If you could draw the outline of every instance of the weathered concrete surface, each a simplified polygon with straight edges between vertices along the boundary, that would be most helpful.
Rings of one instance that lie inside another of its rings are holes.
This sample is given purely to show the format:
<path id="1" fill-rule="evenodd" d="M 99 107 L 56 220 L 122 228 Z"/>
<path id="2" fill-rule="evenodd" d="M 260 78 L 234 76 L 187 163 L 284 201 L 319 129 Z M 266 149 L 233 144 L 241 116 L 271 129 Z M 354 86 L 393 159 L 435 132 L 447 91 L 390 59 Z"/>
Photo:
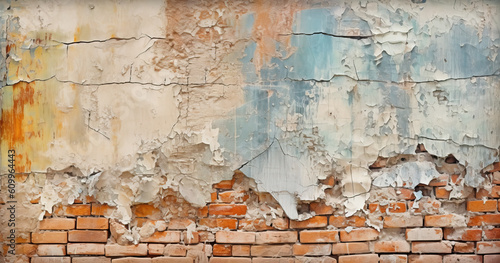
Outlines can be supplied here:
<path id="1" fill-rule="evenodd" d="M 411 169 L 411 187 L 438 174 L 433 162 L 418 160 L 372 174 L 368 167 L 380 156 L 387 157 L 413 153 L 420 142 L 430 153 L 442 157 L 453 154 L 466 169 L 465 184 L 477 188 L 484 182 L 478 171 L 499 159 L 500 133 L 500 100 L 498 47 L 500 43 L 500 4 L 496 1 L 430 1 L 424 4 L 405 1 L 348 1 L 344 3 L 289 1 L 224 2 L 170 1 L 82 1 L 76 2 L 56 1 L 17 1 L 0 5 L 2 59 L 0 73 L 5 76 L 2 90 L 1 147 L 3 156 L 7 148 L 16 148 L 17 172 L 45 173 L 73 166 L 80 172 L 69 174 L 80 179 L 67 184 L 73 194 L 92 193 L 102 202 L 120 206 L 119 220 L 130 221 L 130 204 L 153 201 L 160 189 L 175 188 L 192 204 L 204 205 L 213 183 L 230 178 L 233 170 L 239 169 L 255 180 L 260 190 L 271 192 L 279 201 L 290 218 L 301 218 L 296 209 L 297 200 L 313 200 L 323 197 L 325 186 L 317 182 L 331 174 L 342 179 L 345 212 L 350 215 L 361 208 L 369 195 L 373 176 L 377 186 L 393 186 L 398 173 Z M 61 199 L 43 193 L 41 204 L 49 212 Z M 2 175 L 7 171 L 6 158 L 2 158 Z M 64 196 L 64 202 L 71 202 L 72 197 Z M 47 179 L 47 188 L 56 182 Z"/>

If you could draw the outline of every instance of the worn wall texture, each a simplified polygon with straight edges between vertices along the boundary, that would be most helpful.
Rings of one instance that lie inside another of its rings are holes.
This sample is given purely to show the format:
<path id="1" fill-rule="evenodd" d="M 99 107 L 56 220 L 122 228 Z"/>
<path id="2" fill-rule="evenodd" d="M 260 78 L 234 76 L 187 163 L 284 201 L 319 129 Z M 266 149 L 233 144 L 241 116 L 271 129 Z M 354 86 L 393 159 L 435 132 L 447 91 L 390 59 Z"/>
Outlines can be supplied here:
<path id="1" fill-rule="evenodd" d="M 144 256 L 143 262 L 159 255 L 170 256 L 156 262 L 205 262 L 237 262 L 235 258 L 220 259 L 216 256 L 241 256 L 242 262 L 276 262 L 266 257 L 284 257 L 275 261 L 326 262 L 375 261 L 402 262 L 473 260 L 497 262 L 500 250 L 500 222 L 498 200 L 500 188 L 500 59 L 497 55 L 500 42 L 500 1 L 411 1 L 196 1 L 148 0 L 70 1 L 64 0 L 30 1 L 0 1 L 1 151 L 2 197 L 3 258 L 7 252 L 7 194 L 9 167 L 8 149 L 15 149 L 18 255 L 9 259 L 39 263 L 52 262 L 127 261 L 119 256 Z M 411 253 L 434 253 L 429 258 L 405 255 Z M 453 252 L 467 255 L 440 255 Z M 99 259 L 79 255 L 99 255 Z M 386 252 L 401 254 L 377 256 Z"/>

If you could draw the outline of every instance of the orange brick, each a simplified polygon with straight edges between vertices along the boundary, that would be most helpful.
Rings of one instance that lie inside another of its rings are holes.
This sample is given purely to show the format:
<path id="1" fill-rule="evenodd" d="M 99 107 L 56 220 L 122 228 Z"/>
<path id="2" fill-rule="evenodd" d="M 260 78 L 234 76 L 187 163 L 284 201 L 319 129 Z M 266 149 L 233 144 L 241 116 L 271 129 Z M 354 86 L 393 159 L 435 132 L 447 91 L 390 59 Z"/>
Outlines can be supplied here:
<path id="1" fill-rule="evenodd" d="M 481 242 L 477 242 L 476 246 L 477 250 L 476 254 L 499 254 L 500 252 L 500 241 L 485 241 Z"/>
<path id="2" fill-rule="evenodd" d="M 325 203 L 319 202 L 314 202 L 310 203 L 310 211 L 315 213 L 317 215 L 329 215 L 333 214 L 334 210 L 332 206 L 326 205 Z"/>
<path id="3" fill-rule="evenodd" d="M 450 240 L 465 241 L 478 241 L 482 239 L 482 230 L 480 229 L 475 229 L 455 228 L 445 228 L 444 231 L 444 239 Z"/>
<path id="4" fill-rule="evenodd" d="M 31 257 L 36 254 L 38 246 L 39 245 L 29 244 L 18 244 L 16 245 L 16 249 L 15 251 L 16 255 L 25 255 L 29 257 Z"/>
<path id="5" fill-rule="evenodd" d="M 92 203 L 91 206 L 91 213 L 92 215 L 105 216 L 111 216 L 112 214 L 116 209 L 116 207 L 113 207 L 106 204 L 102 204 Z"/>
<path id="6" fill-rule="evenodd" d="M 212 252 L 214 256 L 232 256 L 232 247 L 231 245 L 227 245 L 215 244 L 213 246 L 213 252 Z"/>
<path id="7" fill-rule="evenodd" d="M 232 189 L 234 182 L 234 180 L 223 180 L 218 183 L 213 185 L 213 188 L 220 189 Z"/>
<path id="8" fill-rule="evenodd" d="M 253 220 L 247 219 L 239 219 L 238 229 L 242 229 L 248 231 L 255 231 L 270 230 L 274 230 L 274 227 L 270 226 L 267 225 L 265 219 L 257 219 Z"/>
<path id="9" fill-rule="evenodd" d="M 496 255 L 485 255 L 483 256 L 484 260 L 484 262 L 482 263 L 496 263 L 500 262 L 500 254 Z"/>
<path id="10" fill-rule="evenodd" d="M 147 204 L 140 204 L 133 207 L 133 211 L 136 217 L 156 217 L 161 216 L 161 211 L 153 205 Z"/>
<path id="11" fill-rule="evenodd" d="M 241 216 L 245 215 L 247 210 L 247 206 L 243 204 L 210 204 L 209 207 L 209 214 L 212 215 L 217 215 L 236 216 Z"/>
<path id="12" fill-rule="evenodd" d="M 293 255 L 300 256 L 306 256 L 304 255 L 311 256 L 315 256 L 330 255 L 332 250 L 332 246 L 328 244 L 297 244 L 293 245 Z"/>
<path id="13" fill-rule="evenodd" d="M 249 197 L 249 195 L 244 191 L 228 191 L 220 193 L 219 193 L 218 197 L 219 201 L 227 203 L 240 203 L 246 201 Z"/>
<path id="14" fill-rule="evenodd" d="M 205 207 L 198 209 L 197 214 L 197 216 L 200 218 L 209 216 L 208 215 L 208 206 L 205 206 Z"/>
<path id="15" fill-rule="evenodd" d="M 369 243 L 365 242 L 356 242 L 354 243 L 337 243 L 332 245 L 332 254 L 337 255 L 352 254 L 369 253 L 371 252 L 370 248 Z"/>
<path id="16" fill-rule="evenodd" d="M 38 256 L 62 256 L 66 255 L 66 245 L 39 245 L 37 251 Z"/>
<path id="17" fill-rule="evenodd" d="M 18 235 L 15 240 L 15 241 L 17 244 L 26 243 L 30 243 L 31 241 L 31 233 L 17 233 Z M 0 243 L 2 241 L 1 237 L 0 239 Z"/>
<path id="18" fill-rule="evenodd" d="M 300 221 L 290 220 L 290 228 L 295 229 L 317 228 L 326 227 L 327 225 L 327 217 L 325 216 L 315 216 L 304 221 Z"/>
<path id="19" fill-rule="evenodd" d="M 359 229 L 353 229 L 352 231 L 348 232 L 344 230 L 340 231 L 340 239 L 342 242 L 361 241 L 365 241 L 376 240 L 378 237 L 379 233 L 377 230 L 370 228 L 361 228 Z"/>
<path id="20" fill-rule="evenodd" d="M 68 241 L 71 242 L 92 242 L 99 243 L 103 242 L 106 243 L 108 238 L 108 231 L 104 230 L 73 230 L 68 232 Z"/>
<path id="21" fill-rule="evenodd" d="M 412 242 L 412 253 L 429 253 L 440 254 L 451 253 L 452 251 L 452 246 L 450 242 Z"/>
<path id="22" fill-rule="evenodd" d="M 166 245 L 160 244 L 148 244 L 148 254 L 151 255 L 163 255 L 164 250 L 165 246 Z"/>
<path id="23" fill-rule="evenodd" d="M 466 242 L 462 243 L 460 242 L 456 242 L 453 249 L 454 253 L 474 253 L 475 247 L 475 243 L 473 242 Z"/>
<path id="24" fill-rule="evenodd" d="M 388 205 L 381 205 L 376 203 L 372 203 L 368 205 L 368 211 L 369 209 L 370 213 L 374 213 L 378 211 L 378 212 L 382 213 L 386 213 Z"/>
<path id="25" fill-rule="evenodd" d="M 482 256 L 478 255 L 445 255 L 443 258 L 443 263 L 454 263 L 458 262 L 477 263 L 482 263 Z"/>
<path id="26" fill-rule="evenodd" d="M 255 242 L 259 244 L 266 244 L 287 243 L 294 243 L 297 241 L 298 235 L 296 231 L 266 231 L 264 232 L 260 232 L 255 234 L 256 236 L 256 240 Z"/>
<path id="27" fill-rule="evenodd" d="M 441 228 L 414 228 L 412 229 L 406 229 L 406 239 L 410 241 L 427 241 L 442 240 L 443 236 L 443 232 Z"/>
<path id="28" fill-rule="evenodd" d="M 67 246 L 67 251 L 68 255 L 104 255 L 105 253 L 105 246 L 104 244 L 84 243 L 68 243 Z"/>
<path id="29" fill-rule="evenodd" d="M 40 232 L 36 233 L 32 233 L 32 243 L 45 243 L 49 244 L 58 243 L 67 243 L 67 232 Z"/>
<path id="30" fill-rule="evenodd" d="M 438 227 L 453 227 L 456 222 L 457 220 L 458 222 L 458 217 L 452 214 L 447 214 L 449 215 L 428 215 L 424 217 L 425 226 Z"/>
<path id="31" fill-rule="evenodd" d="M 223 229 L 229 229 L 233 230 L 237 228 L 238 221 L 237 219 L 229 218 L 203 218 L 199 220 L 199 225 L 202 226 L 206 226 L 210 228 L 214 228 L 219 227 Z"/>
<path id="32" fill-rule="evenodd" d="M 344 228 L 348 226 L 357 227 L 361 227 L 365 226 L 366 218 L 357 216 L 346 217 L 344 216 L 330 216 L 330 219 L 329 224 L 335 227 L 340 228 Z"/>
<path id="33" fill-rule="evenodd" d="M 448 184 L 449 176 L 448 174 L 440 174 L 438 177 L 430 181 L 429 186 L 434 186 L 432 187 L 441 186 L 446 186 Z"/>
<path id="34" fill-rule="evenodd" d="M 74 204 L 72 205 L 64 206 L 62 209 L 62 215 L 67 216 L 82 216 L 91 215 L 91 205 L 89 204 Z M 55 211 L 55 214 L 59 214 L 61 213 L 56 213 Z"/>
<path id="35" fill-rule="evenodd" d="M 374 243 L 374 251 L 377 253 L 406 253 L 410 252 L 410 244 L 407 242 L 403 240 L 396 240 L 392 241 L 379 241 Z"/>
<path id="36" fill-rule="evenodd" d="M 483 200 L 479 200 L 475 201 L 468 201 L 467 204 L 467 210 L 471 212 L 493 212 L 497 210 L 497 201 L 495 200 L 489 200 L 481 201 Z"/>
<path id="37" fill-rule="evenodd" d="M 408 262 L 411 263 L 442 263 L 442 256 L 438 255 L 409 255 Z"/>
<path id="38" fill-rule="evenodd" d="M 324 180 L 320 180 L 321 183 L 325 185 L 332 186 L 332 188 L 335 184 L 335 177 L 331 175 L 332 176 L 329 176 L 325 179 Z"/>
<path id="39" fill-rule="evenodd" d="M 211 202 L 216 202 L 218 198 L 218 193 L 217 192 L 213 192 L 212 194 L 211 192 Z"/>
<path id="40" fill-rule="evenodd" d="M 219 243 L 240 244 L 250 244 L 255 243 L 256 239 L 255 233 L 249 232 L 245 232 L 223 231 L 218 231 L 216 234 L 216 242 Z"/>
<path id="41" fill-rule="evenodd" d="M 233 245 L 232 248 L 232 256 L 236 256 L 249 257 L 250 255 L 250 245 Z"/>
<path id="42" fill-rule="evenodd" d="M 291 256 L 292 254 L 292 246 L 290 245 L 254 245 L 252 246 L 251 247 L 251 256 L 253 257 L 257 256 L 266 257 L 282 257 Z"/>
<path id="43" fill-rule="evenodd" d="M 188 226 L 192 224 L 195 224 L 195 221 L 191 219 L 183 218 L 175 218 L 177 219 L 172 219 L 169 221 L 168 228 L 170 230 L 183 230 L 187 229 Z"/>
<path id="44" fill-rule="evenodd" d="M 271 224 L 275 229 L 284 230 L 288 229 L 289 227 L 289 220 L 286 218 L 276 218 L 271 220 Z"/>
<path id="45" fill-rule="evenodd" d="M 34 257 L 31 259 L 31 263 L 69 263 L 71 262 L 71 258 L 69 257 Z"/>
<path id="46" fill-rule="evenodd" d="M 86 257 L 73 257 L 71 262 L 74 263 L 111 263 L 111 258 L 101 257 L 90 257 L 84 256 Z"/>
<path id="47" fill-rule="evenodd" d="M 211 233 L 213 232 L 203 231 L 199 231 L 197 232 L 199 237 L 199 242 L 206 243 L 210 243 L 215 242 L 215 234 Z"/>
<path id="48" fill-rule="evenodd" d="M 450 194 L 451 190 L 449 191 L 444 187 L 436 187 L 435 190 L 435 194 L 436 198 L 443 199 L 449 199 Z"/>
<path id="49" fill-rule="evenodd" d="M 127 257 L 126 257 L 122 258 L 120 258 L 112 259 L 112 263 L 152 263 L 152 259 L 148 258 Z"/>
<path id="50" fill-rule="evenodd" d="M 106 218 L 98 217 L 100 218 L 90 217 L 78 217 L 77 220 L 76 225 L 77 229 L 108 229 L 109 225 L 108 223 L 108 219 Z"/>
<path id="51" fill-rule="evenodd" d="M 186 246 L 185 246 L 181 244 L 167 244 L 164 250 L 164 255 L 167 256 L 183 257 L 186 256 L 187 250 Z"/>
<path id="52" fill-rule="evenodd" d="M 184 231 L 183 234 L 183 240 L 185 244 L 196 244 L 200 243 L 200 237 L 199 232 L 193 232 L 195 231 L 187 232 L 189 231 Z"/>
<path id="53" fill-rule="evenodd" d="M 492 187 L 491 191 L 485 190 L 487 189 L 481 189 L 477 190 L 476 195 L 476 199 L 482 199 L 483 197 L 492 198 L 499 198 L 500 196 L 500 185 L 496 185 Z"/>
<path id="54" fill-rule="evenodd" d="M 49 219 L 44 219 L 40 221 L 40 225 L 39 229 L 42 230 L 65 230 L 74 229 L 75 227 L 75 219 L 69 218 L 51 218 Z"/>
<path id="55" fill-rule="evenodd" d="M 494 228 L 492 229 L 485 229 L 484 232 L 484 236 L 485 240 L 500 240 L 500 228 Z"/>
<path id="56" fill-rule="evenodd" d="M 251 263 L 252 261 L 252 259 L 251 258 L 247 258 L 229 257 L 213 257 L 210 259 L 210 263 Z"/>
<path id="57" fill-rule="evenodd" d="M 130 245 L 124 246 L 117 244 L 107 244 L 105 247 L 105 253 L 107 257 L 114 256 L 146 256 L 148 251 L 148 249 L 147 244 Z M 70 245 L 69 243 L 68 246 Z"/>
<path id="58" fill-rule="evenodd" d="M 176 243 L 180 242 L 180 238 L 181 232 L 179 231 L 166 231 L 158 232 L 158 231 L 149 237 L 144 238 L 140 238 L 141 242 L 154 243 Z"/>
<path id="59" fill-rule="evenodd" d="M 390 203 L 389 206 L 388 211 L 391 213 L 402 213 L 407 211 L 406 204 L 407 203 L 401 202 L 398 202 L 394 203 Z"/>
<path id="60" fill-rule="evenodd" d="M 380 263 L 407 263 L 407 255 L 380 255 Z"/>
<path id="61" fill-rule="evenodd" d="M 400 188 L 398 189 L 397 190 L 398 194 L 397 195 L 400 200 L 413 200 L 415 199 L 414 190 L 404 188 Z"/>
<path id="62" fill-rule="evenodd" d="M 415 214 L 422 214 L 420 213 L 429 214 L 435 214 L 439 213 L 439 209 L 441 206 L 441 202 L 437 200 L 429 198 L 427 198 L 424 200 L 417 201 L 417 206 L 418 207 L 414 208 L 414 202 L 410 201 L 408 205 L 409 209 Z"/>
<path id="63" fill-rule="evenodd" d="M 469 219 L 468 226 L 473 226 L 492 225 L 500 225 L 500 214 L 485 214 L 487 215 L 482 215 L 474 216 Z"/>
<path id="64" fill-rule="evenodd" d="M 377 263 L 379 262 L 379 258 L 377 254 L 368 254 L 364 255 L 358 255 L 340 256 L 339 259 L 339 263 L 362 263 L 360 262 L 367 263 Z"/>
<path id="65" fill-rule="evenodd" d="M 339 238 L 338 231 L 330 230 L 320 230 L 316 231 L 313 230 L 309 231 L 301 231 L 300 234 L 300 242 L 303 243 L 334 243 L 339 242 Z"/>

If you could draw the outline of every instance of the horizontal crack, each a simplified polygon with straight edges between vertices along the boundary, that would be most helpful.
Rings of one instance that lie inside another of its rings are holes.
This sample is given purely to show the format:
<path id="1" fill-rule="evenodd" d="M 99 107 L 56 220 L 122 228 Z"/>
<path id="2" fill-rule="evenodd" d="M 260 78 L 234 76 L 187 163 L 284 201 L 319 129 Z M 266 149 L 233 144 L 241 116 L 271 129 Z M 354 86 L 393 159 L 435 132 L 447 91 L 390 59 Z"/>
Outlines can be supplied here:
<path id="1" fill-rule="evenodd" d="M 334 37 L 351 39 L 360 40 L 369 38 L 374 36 L 372 35 L 363 35 L 357 36 L 343 35 L 339 35 L 328 33 L 323 32 L 305 33 L 300 33 L 292 32 L 294 33 L 284 34 L 278 34 L 281 36 L 300 35 L 298 36 L 304 35 L 302 36 L 320 35 L 324 35 Z"/>

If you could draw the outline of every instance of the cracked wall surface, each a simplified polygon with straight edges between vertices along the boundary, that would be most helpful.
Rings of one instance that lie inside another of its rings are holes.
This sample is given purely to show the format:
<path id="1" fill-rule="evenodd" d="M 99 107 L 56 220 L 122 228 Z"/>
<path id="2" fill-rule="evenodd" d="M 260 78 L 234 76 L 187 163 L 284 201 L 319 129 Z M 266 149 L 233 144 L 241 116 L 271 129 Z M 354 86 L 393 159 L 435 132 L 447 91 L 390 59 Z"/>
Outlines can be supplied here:
<path id="1" fill-rule="evenodd" d="M 272 193 L 290 219 L 308 219 L 311 214 L 301 212 L 298 206 L 300 202 L 325 199 L 344 207 L 346 216 L 362 210 L 373 186 L 412 188 L 440 176 L 445 157 L 451 154 L 460 164 L 463 183 L 455 192 L 458 196 L 463 187 L 491 188 L 481 171 L 499 161 L 500 133 L 500 61 L 497 57 L 500 40 L 500 4 L 496 1 L 430 1 L 423 3 L 408 1 L 347 1 L 336 3 L 325 1 L 205 1 L 55 1 L 13 1 L 0 3 L 2 99 L 1 134 L 1 174 L 8 174 L 7 149 L 16 149 L 16 172 L 48 176 L 41 182 L 46 190 L 40 193 L 40 218 L 59 204 L 69 204 L 82 195 L 93 195 L 98 202 L 118 207 L 113 217 L 126 223 L 132 220 L 132 205 L 159 201 L 159 194 L 166 189 L 177 190 L 186 201 L 196 206 L 204 206 L 209 199 L 213 184 L 231 178 L 237 168 L 254 180 L 259 191 Z M 324 190 L 332 187 L 320 182 L 332 175 L 340 181 L 340 196 L 329 200 Z M 402 155 L 413 156 L 374 171 L 369 167 L 381 158 L 398 158 Z M 425 146 L 425 153 L 414 154 L 419 145 Z"/>

